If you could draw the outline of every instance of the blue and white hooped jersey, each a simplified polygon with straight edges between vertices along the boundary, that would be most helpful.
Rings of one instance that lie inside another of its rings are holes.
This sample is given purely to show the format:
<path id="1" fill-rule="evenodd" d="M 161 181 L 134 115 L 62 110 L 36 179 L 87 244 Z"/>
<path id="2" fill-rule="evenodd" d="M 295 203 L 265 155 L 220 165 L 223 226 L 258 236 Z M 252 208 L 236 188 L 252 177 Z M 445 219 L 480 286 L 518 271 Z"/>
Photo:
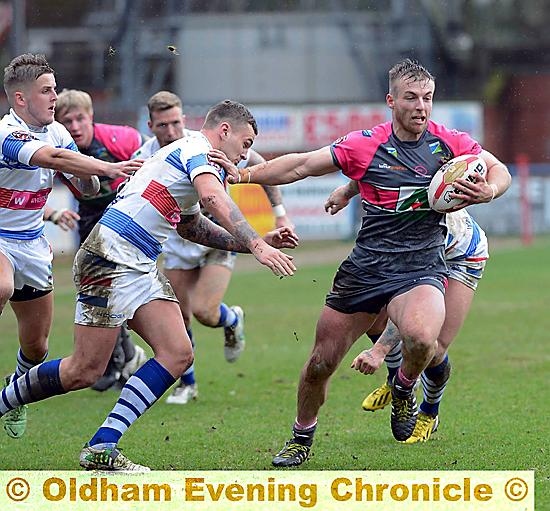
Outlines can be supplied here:
<path id="1" fill-rule="evenodd" d="M 192 183 L 196 176 L 205 173 L 213 174 L 223 184 L 225 180 L 225 171 L 209 161 L 207 156 L 211 146 L 207 138 L 201 132 L 189 130 L 184 137 L 160 149 L 131 177 L 105 212 L 99 222 L 83 245 L 84 248 L 101 256 L 110 261 L 123 264 L 141 271 L 148 271 L 155 263 L 170 232 L 174 230 L 182 215 L 199 213 L 198 195 Z"/>
<path id="2" fill-rule="evenodd" d="M 484 231 L 464 208 L 458 211 L 446 214 L 446 222 L 448 229 L 445 250 L 445 261 L 452 262 L 479 263 L 488 259 L 488 242 Z"/>
<path id="3" fill-rule="evenodd" d="M 35 152 L 41 148 L 48 145 L 58 148 L 64 148 L 78 151 L 77 146 L 64 126 L 55 121 L 39 131 L 31 128 L 11 110 L 0 121 L 0 237 L 25 240 L 38 238 L 42 233 L 44 225 L 43 218 L 43 209 L 53 185 L 54 170 L 31 165 L 30 161 Z"/>

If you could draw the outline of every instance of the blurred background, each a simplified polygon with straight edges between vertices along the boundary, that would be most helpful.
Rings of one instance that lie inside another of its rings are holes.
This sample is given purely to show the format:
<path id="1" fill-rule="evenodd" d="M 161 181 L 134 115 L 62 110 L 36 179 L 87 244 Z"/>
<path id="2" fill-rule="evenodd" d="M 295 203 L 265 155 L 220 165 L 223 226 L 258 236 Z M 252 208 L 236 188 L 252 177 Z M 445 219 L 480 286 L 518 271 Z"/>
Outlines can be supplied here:
<path id="1" fill-rule="evenodd" d="M 199 128 L 209 106 L 227 97 L 247 104 L 258 121 L 260 132 L 254 147 L 268 158 L 287 152 L 308 150 L 326 145 L 350 130 L 368 128 L 390 118 L 385 102 L 388 68 L 406 56 L 421 61 L 438 79 L 432 119 L 469 133 L 508 165 L 515 178 L 511 191 L 494 203 L 469 209 L 489 235 L 517 235 L 528 245 L 534 235 L 550 232 L 550 35 L 550 2 L 539 0 L 217 0 L 6 0 L 0 2 L 0 63 L 4 68 L 14 56 L 25 52 L 44 53 L 55 70 L 58 87 L 84 89 L 92 95 L 96 122 L 133 125 L 147 135 L 147 98 L 160 89 L 172 90 L 183 98 L 188 128 Z M 315 239 L 352 237 L 358 223 L 358 207 L 329 219 L 322 207 L 327 194 L 344 178 L 335 176 L 283 186 L 284 202 L 302 237 Z M 260 230 L 272 220 L 259 192 L 252 188 L 236 197 Z M 0 112 L 5 113 L 9 108 L 2 94 Z M 63 189 L 57 199 L 65 200 Z"/>

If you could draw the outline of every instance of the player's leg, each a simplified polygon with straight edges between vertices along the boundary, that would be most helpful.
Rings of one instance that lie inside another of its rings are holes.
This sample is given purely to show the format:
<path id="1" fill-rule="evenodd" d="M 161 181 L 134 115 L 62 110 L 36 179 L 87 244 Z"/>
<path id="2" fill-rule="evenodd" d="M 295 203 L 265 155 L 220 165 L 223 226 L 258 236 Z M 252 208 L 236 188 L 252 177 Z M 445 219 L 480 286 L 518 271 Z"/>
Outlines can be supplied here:
<path id="1" fill-rule="evenodd" d="M 423 390 L 423 400 L 419 408 L 419 413 L 414 432 L 406 442 L 413 443 L 427 441 L 433 432 L 437 430 L 439 423 L 439 407 L 451 373 L 451 366 L 447 352 L 449 347 L 458 334 L 468 314 L 475 292 L 474 288 L 454 278 L 452 272 L 445 295 L 445 305 L 446 311 L 445 320 L 438 338 L 438 344 L 435 355 L 429 365 L 422 374 L 421 379 Z"/>
<path id="2" fill-rule="evenodd" d="M 297 416 L 293 428 L 292 438 L 287 442 L 285 446 L 273 459 L 273 465 L 284 467 L 299 465 L 305 461 L 309 455 L 317 422 L 318 413 L 327 396 L 329 380 L 352 345 L 372 324 L 375 318 L 374 314 L 361 313 L 345 314 L 329 307 L 324 306 L 316 328 L 315 343 L 311 354 L 301 372 L 297 395 Z"/>
<path id="3" fill-rule="evenodd" d="M 197 267 L 192 269 L 185 269 L 173 268 L 164 270 L 164 274 L 168 279 L 178 299 L 180 308 L 188 335 L 194 349 L 195 345 L 191 326 L 192 318 L 191 295 L 198 281 L 201 269 Z M 192 400 L 198 399 L 198 385 L 195 377 L 194 364 L 193 362 L 181 376 L 180 380 L 166 399 L 166 403 L 171 404 L 186 404 Z"/>
<path id="4" fill-rule="evenodd" d="M 8 288 L 13 284 L 14 289 L 10 299 L 10 303 L 16 317 L 18 326 L 18 334 L 20 347 L 18 351 L 15 372 L 3 381 L 6 385 L 24 374 L 31 368 L 42 362 L 46 359 L 48 351 L 48 337 L 52 323 L 53 309 L 53 282 L 51 265 L 53 257 L 50 245 L 44 237 L 39 238 L 22 242 L 12 243 L 7 241 L 3 244 L 6 251 L 5 256 L 12 261 L 15 269 L 8 279 Z M 4 416 L 4 428 L 9 437 L 19 438 L 25 433 L 27 418 L 26 406 L 21 406 L 13 409 Z"/>
<path id="5" fill-rule="evenodd" d="M 391 419 L 392 433 L 397 440 L 404 441 L 412 435 L 417 420 L 417 408 L 414 387 L 417 380 L 422 372 L 428 365 L 434 356 L 437 345 L 437 339 L 445 318 L 444 295 L 439 283 L 434 278 L 434 285 L 419 285 L 392 298 L 388 305 L 388 313 L 390 318 L 398 328 L 402 339 L 403 361 L 394 378 L 392 385 L 392 410 Z"/>
<path id="6" fill-rule="evenodd" d="M 87 469 L 99 469 L 121 471 L 148 471 L 147 467 L 133 463 L 120 453 L 116 446 L 127 429 L 162 396 L 193 361 L 193 352 L 178 304 L 172 301 L 157 299 L 144 304 L 136 311 L 133 319 L 129 323 L 132 329 L 152 347 L 155 357 L 150 359 L 131 376 L 124 386 L 114 407 L 100 427 L 81 452 L 80 464 Z"/>
<path id="7" fill-rule="evenodd" d="M 244 320 L 244 312 L 240 306 L 228 306 L 223 300 L 230 282 L 235 262 L 235 255 L 229 252 L 217 250 L 212 250 L 206 255 L 205 264 L 201 269 L 200 277 L 193 292 L 192 303 L 194 317 L 202 324 L 216 328 L 224 328 L 224 356 L 228 362 L 235 362 L 243 352 L 245 347 Z"/>

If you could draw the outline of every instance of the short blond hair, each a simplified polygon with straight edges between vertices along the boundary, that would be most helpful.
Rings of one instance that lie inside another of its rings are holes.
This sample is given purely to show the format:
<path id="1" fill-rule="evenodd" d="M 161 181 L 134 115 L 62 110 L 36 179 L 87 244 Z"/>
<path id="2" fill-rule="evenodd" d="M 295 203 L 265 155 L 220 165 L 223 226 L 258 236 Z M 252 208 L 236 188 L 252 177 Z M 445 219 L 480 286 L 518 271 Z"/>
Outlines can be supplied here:
<path id="1" fill-rule="evenodd" d="M 183 109 L 183 105 L 181 99 L 175 94 L 171 92 L 163 90 L 156 93 L 149 98 L 147 105 L 151 121 L 151 113 L 163 111 L 176 107 Z"/>
<path id="2" fill-rule="evenodd" d="M 91 115 L 93 115 L 93 109 L 91 96 L 86 91 L 71 89 L 65 89 L 58 94 L 56 105 L 56 116 L 61 116 L 66 113 L 75 108 L 81 108 Z"/>

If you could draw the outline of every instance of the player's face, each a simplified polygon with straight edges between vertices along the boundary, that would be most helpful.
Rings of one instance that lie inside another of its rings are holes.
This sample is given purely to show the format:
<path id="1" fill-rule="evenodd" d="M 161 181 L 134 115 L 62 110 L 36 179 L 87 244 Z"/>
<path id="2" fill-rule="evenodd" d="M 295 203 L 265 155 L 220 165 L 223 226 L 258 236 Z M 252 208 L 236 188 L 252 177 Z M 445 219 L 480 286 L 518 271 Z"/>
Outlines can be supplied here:
<path id="1" fill-rule="evenodd" d="M 163 111 L 151 112 L 151 119 L 148 123 L 149 127 L 153 134 L 157 137 L 160 147 L 164 147 L 170 143 L 183 137 L 183 131 L 185 127 L 185 118 L 180 107 L 173 107 Z"/>
<path id="2" fill-rule="evenodd" d="M 388 105 L 392 110 L 393 129 L 399 140 L 410 141 L 418 140 L 427 127 L 428 121 L 431 115 L 432 109 L 432 103 L 435 87 L 435 83 L 431 80 L 415 80 L 400 78 L 396 83 L 393 89 L 394 93 L 388 94 L 386 100 Z"/>
<path id="3" fill-rule="evenodd" d="M 58 116 L 58 121 L 66 127 L 79 149 L 86 149 L 92 144 L 94 130 L 93 127 L 93 115 L 81 107 L 75 107 Z"/>
<path id="4" fill-rule="evenodd" d="M 38 127 L 49 125 L 54 121 L 55 105 L 57 98 L 55 78 L 53 74 L 42 74 L 36 81 L 31 84 L 27 85 L 21 94 L 24 101 L 24 108 L 23 118 L 27 124 Z"/>
<path id="5" fill-rule="evenodd" d="M 231 127 L 227 130 L 227 135 L 222 138 L 221 146 L 219 149 L 223 151 L 230 160 L 236 165 L 242 160 L 246 159 L 249 150 L 252 145 L 255 138 L 255 134 L 251 125 L 247 123 L 245 126 Z"/>

